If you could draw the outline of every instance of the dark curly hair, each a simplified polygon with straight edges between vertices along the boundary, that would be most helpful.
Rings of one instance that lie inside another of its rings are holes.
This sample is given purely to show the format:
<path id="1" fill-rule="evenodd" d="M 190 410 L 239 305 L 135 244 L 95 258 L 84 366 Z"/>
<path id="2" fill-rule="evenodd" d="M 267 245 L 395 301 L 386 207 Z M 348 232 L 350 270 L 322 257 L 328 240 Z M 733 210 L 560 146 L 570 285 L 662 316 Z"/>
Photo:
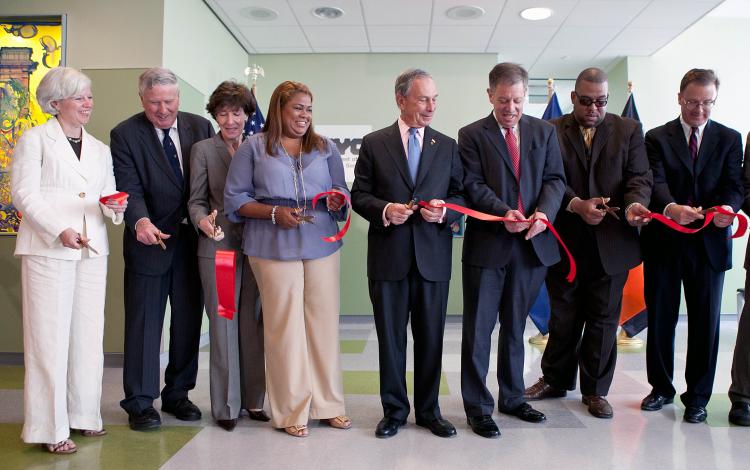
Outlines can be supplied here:
<path id="1" fill-rule="evenodd" d="M 224 81 L 214 90 L 209 99 L 206 109 L 215 120 L 217 111 L 225 107 L 232 109 L 238 108 L 243 109 L 248 116 L 252 115 L 255 111 L 257 106 L 255 99 L 247 86 L 233 81 Z"/>

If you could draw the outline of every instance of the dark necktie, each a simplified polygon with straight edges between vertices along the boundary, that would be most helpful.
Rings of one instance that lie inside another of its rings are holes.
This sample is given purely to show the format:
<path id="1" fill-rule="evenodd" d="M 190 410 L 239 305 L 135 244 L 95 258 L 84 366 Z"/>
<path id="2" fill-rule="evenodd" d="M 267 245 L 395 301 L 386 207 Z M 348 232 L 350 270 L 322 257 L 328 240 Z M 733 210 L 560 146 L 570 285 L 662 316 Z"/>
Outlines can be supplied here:
<path id="1" fill-rule="evenodd" d="M 416 186 L 416 180 L 421 153 L 421 149 L 417 134 L 417 128 L 410 128 L 409 131 L 410 136 L 408 140 L 408 154 L 407 156 L 409 172 L 413 182 Z"/>
<path id="2" fill-rule="evenodd" d="M 164 135 L 162 143 L 165 154 L 174 173 L 180 185 L 184 184 L 183 176 L 176 148 L 173 141 L 169 135 L 170 128 L 162 129 Z"/>
<path id="3" fill-rule="evenodd" d="M 698 127 L 691 127 L 691 133 L 689 141 L 689 149 L 690 155 L 693 161 L 695 161 L 697 157 L 698 151 Z"/>
<path id="4" fill-rule="evenodd" d="M 513 167 L 514 173 L 518 186 L 518 192 L 517 209 L 523 213 L 524 211 L 523 203 L 521 195 L 520 170 L 520 153 L 515 135 L 512 128 L 505 128 L 505 140 L 509 153 Z"/>

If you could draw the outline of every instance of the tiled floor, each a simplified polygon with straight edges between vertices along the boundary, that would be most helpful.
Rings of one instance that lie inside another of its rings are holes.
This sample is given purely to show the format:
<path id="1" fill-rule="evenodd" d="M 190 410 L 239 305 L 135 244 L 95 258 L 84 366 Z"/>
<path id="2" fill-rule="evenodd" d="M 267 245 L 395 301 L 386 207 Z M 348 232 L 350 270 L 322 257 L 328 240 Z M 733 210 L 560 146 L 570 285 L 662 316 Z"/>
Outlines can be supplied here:
<path id="1" fill-rule="evenodd" d="M 639 410 L 640 399 L 649 392 L 645 370 L 645 349 L 620 350 L 616 375 L 609 398 L 616 412 L 613 420 L 601 420 L 588 415 L 576 391 L 563 399 L 543 401 L 535 405 L 547 414 L 547 422 L 538 426 L 495 413 L 502 435 L 498 440 L 487 440 L 472 434 L 466 423 L 460 398 L 460 322 L 450 321 L 446 329 L 441 404 L 443 415 L 459 428 L 456 439 L 439 439 L 410 421 L 393 439 L 377 440 L 372 433 L 382 414 L 378 396 L 377 345 L 373 324 L 360 318 L 341 320 L 341 344 L 347 411 L 354 421 L 353 430 L 341 431 L 311 423 L 309 439 L 295 439 L 265 424 L 243 419 L 231 434 L 214 425 L 210 417 L 208 393 L 208 351 L 202 351 L 198 387 L 190 396 L 204 411 L 203 421 L 186 424 L 164 414 L 164 426 L 157 432 L 137 433 L 127 429 L 127 418 L 117 405 L 121 395 L 121 369 L 105 369 L 102 411 L 109 435 L 96 439 L 75 438 L 80 452 L 70 456 L 51 456 L 35 446 L 24 445 L 19 438 L 22 419 L 22 368 L 9 366 L 0 367 L 0 469 L 71 469 L 228 469 L 232 468 L 377 469 L 461 469 L 465 468 L 626 469 L 750 469 L 750 429 L 731 426 L 727 423 L 729 373 L 737 323 L 732 319 L 722 321 L 719 365 L 707 424 L 683 424 L 681 405 L 667 406 L 661 412 L 645 413 Z M 527 344 L 525 379 L 529 385 L 540 375 L 541 349 Z M 683 389 L 686 325 L 680 322 L 677 341 L 676 386 Z M 496 393 L 493 365 L 488 381 Z M 530 324 L 528 334 L 536 332 Z"/>

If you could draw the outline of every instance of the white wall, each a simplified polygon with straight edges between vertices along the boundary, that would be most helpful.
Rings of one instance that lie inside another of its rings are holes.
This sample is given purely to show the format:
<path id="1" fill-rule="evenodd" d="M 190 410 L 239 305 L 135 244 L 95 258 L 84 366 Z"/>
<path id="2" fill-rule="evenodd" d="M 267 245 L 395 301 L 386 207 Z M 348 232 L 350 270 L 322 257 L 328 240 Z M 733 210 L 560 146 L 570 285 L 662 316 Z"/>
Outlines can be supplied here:
<path id="1" fill-rule="evenodd" d="M 739 131 L 744 137 L 750 127 L 750 99 L 747 90 L 750 77 L 750 61 L 747 60 L 745 46 L 750 28 L 750 18 L 708 18 L 701 20 L 653 56 L 646 58 L 628 58 L 628 77 L 637 84 L 636 101 L 644 129 L 650 129 L 676 118 L 679 113 L 677 95 L 681 78 L 690 68 L 713 68 L 721 80 L 717 103 L 712 112 L 711 118 Z M 726 274 L 722 307 L 724 313 L 736 313 L 736 289 L 744 286 L 745 273 L 743 266 L 747 237 L 735 240 L 733 248 L 733 269 Z"/>
<path id="2" fill-rule="evenodd" d="M 164 65 L 205 95 L 206 99 L 221 82 L 228 79 L 235 79 L 241 82 L 245 81 L 244 70 L 248 63 L 248 55 L 204 3 L 200 0 L 164 0 L 164 34 L 163 49 Z"/>

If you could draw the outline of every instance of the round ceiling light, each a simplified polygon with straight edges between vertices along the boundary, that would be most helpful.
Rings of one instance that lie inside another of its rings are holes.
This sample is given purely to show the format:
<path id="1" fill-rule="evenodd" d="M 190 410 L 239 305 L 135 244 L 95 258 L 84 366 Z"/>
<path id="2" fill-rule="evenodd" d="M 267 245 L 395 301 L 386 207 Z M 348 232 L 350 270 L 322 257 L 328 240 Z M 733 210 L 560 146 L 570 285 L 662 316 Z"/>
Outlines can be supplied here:
<path id="1" fill-rule="evenodd" d="M 278 13 L 274 10 L 268 8 L 262 7 L 252 6 L 254 7 L 247 7 L 240 10 L 241 15 L 254 20 L 261 21 L 270 21 L 274 20 L 278 18 Z"/>
<path id="2" fill-rule="evenodd" d="M 456 6 L 448 9 L 445 13 L 448 18 L 455 20 L 470 20 L 475 19 L 481 17 L 485 14 L 485 10 L 481 7 L 469 5 L 462 5 L 460 6 Z"/>
<path id="3" fill-rule="evenodd" d="M 345 13 L 343 9 L 336 7 L 332 7 L 324 6 L 313 9 L 312 14 L 316 17 L 322 19 L 330 20 L 337 19 L 343 16 Z"/>
<path id="4" fill-rule="evenodd" d="M 537 21 L 544 20 L 552 16 L 553 13 L 552 9 L 544 7 L 534 7 L 525 9 L 520 12 L 520 16 L 525 19 L 531 21 Z"/>

